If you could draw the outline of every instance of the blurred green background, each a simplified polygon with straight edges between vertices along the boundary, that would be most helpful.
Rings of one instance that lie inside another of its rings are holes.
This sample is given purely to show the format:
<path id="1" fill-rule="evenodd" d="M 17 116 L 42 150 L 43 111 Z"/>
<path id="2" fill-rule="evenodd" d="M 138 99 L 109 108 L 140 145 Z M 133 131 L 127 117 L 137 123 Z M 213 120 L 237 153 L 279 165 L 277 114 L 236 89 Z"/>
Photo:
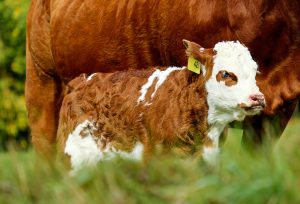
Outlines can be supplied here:
<path id="1" fill-rule="evenodd" d="M 20 148 L 28 148 L 29 134 L 25 104 L 24 90 L 25 72 L 25 58 L 26 24 L 26 16 L 30 0 L 0 0 L 0 111 L 0 151 L 7 149 L 6 145 L 8 141 L 16 142 Z"/>

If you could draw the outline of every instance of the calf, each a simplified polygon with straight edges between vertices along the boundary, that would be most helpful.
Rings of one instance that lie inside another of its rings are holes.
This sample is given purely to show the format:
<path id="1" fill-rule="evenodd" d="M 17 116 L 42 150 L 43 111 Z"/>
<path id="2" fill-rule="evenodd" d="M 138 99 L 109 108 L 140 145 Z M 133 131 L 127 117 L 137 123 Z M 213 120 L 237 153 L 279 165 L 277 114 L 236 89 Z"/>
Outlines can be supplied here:
<path id="1" fill-rule="evenodd" d="M 218 146 L 219 137 L 226 124 L 235 120 L 243 120 L 245 116 L 257 114 L 265 106 L 264 97 L 256 84 L 255 78 L 257 71 L 257 65 L 253 60 L 247 48 L 238 42 L 218 42 L 213 49 L 205 49 L 195 43 L 185 40 L 186 52 L 189 57 L 189 70 L 185 67 L 173 67 L 142 70 L 133 70 L 111 73 L 97 73 L 88 77 L 82 75 L 69 82 L 69 92 L 64 98 L 61 110 L 57 139 L 60 151 L 70 156 L 72 168 L 77 170 L 81 165 L 93 164 L 102 159 L 109 158 L 117 154 L 125 157 L 139 159 L 149 156 L 160 147 L 163 152 L 174 151 L 184 155 L 199 155 L 203 154 L 203 158 L 209 162 L 215 162 L 219 151 Z M 200 74 L 189 71 L 194 70 Z M 196 69 L 202 67 L 201 71 Z"/>

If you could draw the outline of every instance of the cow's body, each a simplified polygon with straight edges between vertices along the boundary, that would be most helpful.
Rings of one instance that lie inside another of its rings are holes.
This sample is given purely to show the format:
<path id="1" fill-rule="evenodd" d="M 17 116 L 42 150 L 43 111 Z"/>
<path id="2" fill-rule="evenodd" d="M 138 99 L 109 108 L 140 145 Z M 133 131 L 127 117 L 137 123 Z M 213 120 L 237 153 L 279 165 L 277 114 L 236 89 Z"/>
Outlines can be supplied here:
<path id="1" fill-rule="evenodd" d="M 72 167 L 76 170 L 85 164 L 94 163 L 100 160 L 118 154 L 133 158 L 147 158 L 159 148 L 163 153 L 174 151 L 182 155 L 189 155 L 200 156 L 203 152 L 203 158 L 212 164 L 216 162 L 219 149 L 219 137 L 225 126 L 235 120 L 242 121 L 246 115 L 253 115 L 259 113 L 265 105 L 263 96 L 256 85 L 255 77 L 257 70 L 257 65 L 253 60 L 247 48 L 237 42 L 220 42 L 213 49 L 205 49 L 197 44 L 184 40 L 187 49 L 187 53 L 195 63 L 199 63 L 203 66 L 202 71 L 198 74 L 192 72 L 185 67 L 174 67 L 127 71 L 111 73 L 96 73 L 89 76 L 82 75 L 71 81 L 68 85 L 68 94 L 64 97 L 60 113 L 59 124 L 57 136 L 60 151 L 70 156 Z"/>
<path id="2" fill-rule="evenodd" d="M 179 0 L 175 2 L 171 0 L 122 0 L 114 1 L 76 0 L 70 1 L 48 0 L 32 0 L 28 16 L 27 33 L 27 63 L 26 96 L 27 106 L 34 145 L 37 150 L 45 153 L 49 152 L 51 144 L 55 143 L 58 115 L 65 83 L 81 73 L 108 72 L 125 69 L 139 69 L 157 65 L 185 65 L 185 59 L 181 52 L 181 39 L 187 38 L 200 43 L 206 47 L 211 47 L 217 42 L 223 40 L 239 40 L 249 48 L 254 58 L 258 62 L 261 73 L 257 78 L 259 86 L 266 97 L 267 105 L 265 112 L 270 115 L 270 122 L 276 114 L 281 114 L 280 129 L 275 135 L 280 135 L 292 112 L 286 110 L 288 106 L 293 110 L 294 104 L 284 103 L 298 97 L 300 92 L 300 52 L 299 48 L 300 18 L 300 6 L 298 1 L 270 0 L 262 1 L 230 1 Z M 258 137 L 264 133 L 262 129 L 256 127 Z M 278 109 L 282 104 L 286 107 Z M 248 128 L 253 125 L 249 121 Z M 245 135 L 249 135 L 246 130 Z M 262 122 L 255 125 L 259 126 Z"/>

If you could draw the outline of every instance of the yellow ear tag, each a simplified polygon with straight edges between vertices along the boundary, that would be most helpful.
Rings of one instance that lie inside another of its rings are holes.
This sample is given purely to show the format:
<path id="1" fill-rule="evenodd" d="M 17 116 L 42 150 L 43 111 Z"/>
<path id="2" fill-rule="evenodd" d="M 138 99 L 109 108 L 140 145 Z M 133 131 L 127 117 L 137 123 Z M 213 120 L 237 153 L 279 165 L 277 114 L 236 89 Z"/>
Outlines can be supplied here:
<path id="1" fill-rule="evenodd" d="M 189 70 L 198 74 L 200 74 L 201 70 L 201 63 L 193 57 L 191 55 L 188 59 L 188 70 Z"/>

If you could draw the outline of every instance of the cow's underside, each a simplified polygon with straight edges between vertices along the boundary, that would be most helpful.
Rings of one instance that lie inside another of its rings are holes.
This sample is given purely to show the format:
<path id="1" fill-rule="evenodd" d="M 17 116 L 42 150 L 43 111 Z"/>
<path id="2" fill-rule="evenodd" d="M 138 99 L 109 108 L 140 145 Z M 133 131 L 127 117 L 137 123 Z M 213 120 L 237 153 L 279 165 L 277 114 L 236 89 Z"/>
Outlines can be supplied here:
<path id="1" fill-rule="evenodd" d="M 183 38 L 192 40 L 206 47 L 212 47 L 216 42 L 224 40 L 239 40 L 249 48 L 255 60 L 259 65 L 260 74 L 257 78 L 261 91 L 265 94 L 267 104 L 264 114 L 254 119 L 248 119 L 244 124 L 244 140 L 252 147 L 262 142 L 271 131 L 272 138 L 280 136 L 295 107 L 294 99 L 298 98 L 300 91 L 300 51 L 299 47 L 300 35 L 300 4 L 296 1 L 225 1 L 177 0 L 175 4 L 173 0 L 127 1 L 123 0 L 113 1 L 80 0 L 66 1 L 50 0 L 46 1 L 38 0 L 32 0 L 27 23 L 27 43 L 26 100 L 33 142 L 36 150 L 45 154 L 51 154 L 51 145 L 55 143 L 58 118 L 58 114 L 63 96 L 65 83 L 81 73 L 106 72 L 127 69 L 139 69 L 157 65 L 186 65 L 186 59 L 183 54 L 184 50 L 181 42 Z"/>

